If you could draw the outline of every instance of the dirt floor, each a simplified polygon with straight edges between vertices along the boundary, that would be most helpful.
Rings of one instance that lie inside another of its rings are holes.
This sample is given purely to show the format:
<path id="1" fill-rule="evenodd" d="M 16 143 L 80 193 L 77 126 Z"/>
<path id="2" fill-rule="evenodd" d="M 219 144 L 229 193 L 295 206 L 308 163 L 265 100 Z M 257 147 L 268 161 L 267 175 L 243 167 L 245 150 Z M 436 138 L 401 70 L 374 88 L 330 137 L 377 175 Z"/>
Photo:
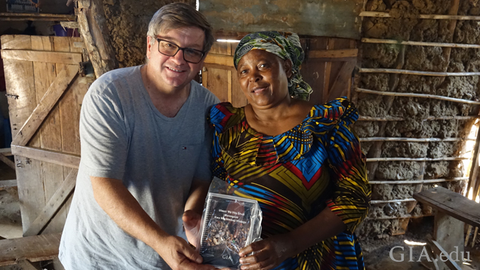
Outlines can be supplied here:
<path id="1" fill-rule="evenodd" d="M 15 188 L 10 188 L 6 190 L 0 190 L 0 239 L 6 238 L 7 239 L 22 237 L 22 227 L 19 201 L 17 189 Z M 0 181 L 5 180 L 9 180 L 16 179 L 15 171 L 6 165 L 2 162 L 0 162 Z M 0 266 L 0 270 L 20 270 L 22 269 L 16 266 Z"/>
<path id="2" fill-rule="evenodd" d="M 433 234 L 433 217 L 423 217 L 425 218 L 413 219 L 410 223 L 407 232 L 402 235 L 392 236 L 381 239 L 364 239 L 360 242 L 363 250 L 366 267 L 369 270 L 435 270 L 433 263 L 428 261 L 426 255 L 428 250 L 426 246 L 421 245 L 427 242 L 425 240 Z M 464 256 L 467 260 L 461 268 L 465 270 L 480 269 L 480 244 L 478 238 L 473 248 L 469 246 L 465 248 Z"/>
<path id="3" fill-rule="evenodd" d="M 16 188 L 10 188 L 6 190 L 0 190 L 0 238 L 14 238 L 22 236 L 22 225 L 21 221 L 20 208 L 18 198 L 18 193 Z M 3 162 L 0 162 L 0 181 L 5 180 L 9 180 L 16 179 L 14 170 L 5 165 Z"/>

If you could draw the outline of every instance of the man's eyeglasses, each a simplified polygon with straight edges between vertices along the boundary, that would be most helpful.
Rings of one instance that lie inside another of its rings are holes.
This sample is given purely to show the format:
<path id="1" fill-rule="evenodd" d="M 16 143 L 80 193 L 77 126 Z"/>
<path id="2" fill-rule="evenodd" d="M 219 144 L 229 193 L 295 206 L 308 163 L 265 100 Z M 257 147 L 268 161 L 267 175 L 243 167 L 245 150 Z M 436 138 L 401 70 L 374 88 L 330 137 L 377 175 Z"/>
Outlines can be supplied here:
<path id="1" fill-rule="evenodd" d="M 158 51 L 162 54 L 168 56 L 174 56 L 178 53 L 179 49 L 183 51 L 183 57 L 186 62 L 189 62 L 195 64 L 199 63 L 203 58 L 205 54 L 205 53 L 199 50 L 194 49 L 190 48 L 183 48 L 169 41 L 157 38 L 156 39 L 158 43 Z"/>

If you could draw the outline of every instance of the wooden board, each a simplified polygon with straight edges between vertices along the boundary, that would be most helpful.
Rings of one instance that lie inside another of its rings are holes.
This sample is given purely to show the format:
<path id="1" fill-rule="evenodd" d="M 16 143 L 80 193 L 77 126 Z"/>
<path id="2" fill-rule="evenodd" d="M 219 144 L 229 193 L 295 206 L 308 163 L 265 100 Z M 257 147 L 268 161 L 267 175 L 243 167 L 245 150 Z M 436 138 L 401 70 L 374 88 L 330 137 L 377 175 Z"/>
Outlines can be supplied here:
<path id="1" fill-rule="evenodd" d="M 6 156 L 11 156 L 11 149 L 9 148 L 0 148 L 0 154 L 2 154 Z"/>
<path id="2" fill-rule="evenodd" d="M 232 71 L 232 79 L 231 86 L 232 84 L 231 97 L 231 101 L 233 106 L 237 107 L 241 107 L 246 106 L 248 102 L 246 97 L 241 88 L 239 83 L 235 68 Z"/>
<path id="3" fill-rule="evenodd" d="M 8 100 L 9 108 L 9 115 L 12 133 L 12 139 L 16 136 L 20 129 L 36 106 L 37 102 L 35 87 L 34 67 L 32 62 L 24 61 L 18 61 L 10 59 L 3 59 L 4 65 L 7 94 L 11 94 Z M 43 190 L 43 183 L 38 182 L 30 179 L 40 179 L 40 174 L 41 164 L 36 161 L 16 156 L 15 158 L 18 193 L 21 200 L 20 207 L 22 218 L 22 227 L 28 226 L 31 216 L 27 213 L 35 213 L 41 210 L 45 203 L 45 194 L 37 191 Z M 31 36 L 21 35 L 5 35 L 1 37 L 2 51 L 10 49 L 31 49 L 32 45 Z M 40 140 L 33 140 L 31 144 L 33 146 L 40 147 Z"/>
<path id="4" fill-rule="evenodd" d="M 60 97 L 76 76 L 78 69 L 74 66 L 66 66 L 58 73 L 54 81 L 50 85 L 50 86 L 28 118 L 20 129 L 20 130 L 13 139 L 12 144 L 17 145 L 26 145 L 30 140 L 43 122 L 44 120 L 56 104 Z"/>
<path id="5" fill-rule="evenodd" d="M 57 63 L 72 64 L 76 65 L 81 62 L 82 56 L 80 53 L 73 54 L 71 53 L 47 52 L 26 50 L 25 50 L 2 50 L 2 59 L 9 59 L 21 61 L 30 61 L 46 63 Z"/>
<path id="6" fill-rule="evenodd" d="M 11 160 L 5 155 L 1 153 L 0 154 L 0 162 L 2 162 L 6 164 L 8 166 L 13 169 L 15 169 L 15 165 L 13 161 Z"/>
<path id="7" fill-rule="evenodd" d="M 434 238 L 440 247 L 447 251 L 447 255 L 453 253 L 457 255 L 449 260 L 454 263 L 456 262 L 462 265 L 462 256 L 464 253 L 464 229 L 465 223 L 443 212 L 440 211 L 435 214 L 434 234 Z M 439 266 L 445 269 L 444 262 L 439 261 Z"/>
<path id="8" fill-rule="evenodd" d="M 70 182 L 67 176 L 72 169 L 64 166 L 53 165 L 49 175 L 53 178 L 59 179 L 52 182 L 45 178 L 44 183 L 48 189 L 48 193 L 46 190 L 46 198 L 50 198 L 48 204 L 56 202 L 59 203 L 47 209 L 44 208 L 37 217 L 29 229 L 25 234 L 35 231 L 35 226 L 40 227 L 49 224 L 42 233 L 54 233 L 62 230 L 67 214 L 67 210 L 61 207 L 67 198 L 63 198 L 60 202 L 56 198 L 61 191 L 63 195 L 65 182 Z M 51 143 L 56 147 L 55 151 L 59 151 L 63 154 L 69 154 L 64 151 L 66 141 L 72 145 L 69 148 L 79 144 L 74 141 L 79 140 L 79 135 L 74 134 L 79 130 L 74 126 L 78 126 L 78 117 L 74 117 L 79 111 L 75 108 L 79 106 L 70 102 L 71 98 L 78 87 L 78 80 L 74 79 L 68 88 L 64 92 L 56 107 L 56 114 L 58 121 L 56 125 L 58 132 L 55 136 L 55 142 Z M 71 43 L 72 39 L 67 39 L 60 37 L 53 37 L 53 51 L 72 54 Z M 57 77 L 60 76 L 58 72 L 64 69 L 78 70 L 78 62 L 76 65 L 70 63 L 56 62 Z M 73 189 L 73 186 L 65 195 L 68 197 Z M 72 116 L 72 119 L 65 119 L 65 116 Z M 39 224 L 35 222 L 39 220 L 44 221 Z M 50 215 L 43 215 L 48 212 Z M 64 138 L 68 136 L 72 138 Z"/>
<path id="9" fill-rule="evenodd" d="M 221 102 L 232 101 L 228 99 L 229 95 L 229 87 L 228 83 L 229 77 L 229 69 L 222 69 L 210 67 L 207 67 L 206 75 L 208 84 L 204 86 L 208 89 L 213 93 L 219 98 Z"/>
<path id="10" fill-rule="evenodd" d="M 66 178 L 61 185 L 51 197 L 47 203 L 43 210 L 32 223 L 29 228 L 24 234 L 24 236 L 30 236 L 38 234 L 44 229 L 60 208 L 67 200 L 74 189 L 76 181 L 77 171 L 76 169 L 71 169 L 69 174 Z"/>
<path id="11" fill-rule="evenodd" d="M 480 227 L 480 204 L 467 198 L 462 195 L 441 187 L 436 187 L 414 194 L 413 196 L 417 201 L 428 204 L 434 208 L 473 226 Z"/>
<path id="12" fill-rule="evenodd" d="M 78 168 L 80 151 L 79 131 L 78 126 L 81 102 L 92 80 L 77 75 L 83 55 L 82 40 L 78 38 L 45 36 L 16 36 L 2 36 L 2 53 L 5 52 L 5 63 L 7 85 L 7 91 L 10 95 L 9 104 L 13 137 L 12 149 L 15 159 L 23 230 L 29 234 L 33 232 L 53 233 L 62 231 L 68 210 L 71 192 L 64 191 L 73 190 L 71 178 L 67 183 L 64 182 L 71 170 Z M 58 194 L 66 195 L 60 201 Z M 29 230 L 32 223 L 36 226 Z"/>
<path id="13" fill-rule="evenodd" d="M 233 60 L 233 56 L 209 53 L 205 59 L 205 64 L 218 65 L 228 67 L 234 67 Z"/>
<path id="14" fill-rule="evenodd" d="M 428 244 L 431 249 L 436 256 L 439 256 L 437 257 L 436 266 L 435 264 L 436 269 L 447 269 L 458 270 L 462 270 L 462 266 L 461 268 L 449 255 L 450 253 L 441 246 L 437 241 L 429 239 L 427 239 Z M 444 265 L 448 266 L 448 268 L 445 268 Z M 443 263 L 442 260 L 447 260 Z M 438 267 L 443 267 L 441 268 L 436 268 Z"/>
<path id="15" fill-rule="evenodd" d="M 61 151 L 61 130 L 58 106 L 55 106 L 58 100 L 65 91 L 65 87 L 58 87 L 58 73 L 62 70 L 58 70 L 55 62 L 34 62 L 35 71 L 38 73 L 35 80 L 37 85 L 36 90 L 38 103 L 36 110 L 41 104 L 45 108 L 47 102 L 49 101 L 51 104 L 48 109 L 49 114 L 44 119 L 36 134 L 40 141 L 40 145 L 41 149 L 57 151 Z M 45 204 L 42 209 L 49 206 L 49 200 L 56 187 L 56 183 L 61 183 L 63 180 L 63 170 L 61 165 L 55 164 L 48 161 L 44 162 L 40 159 L 35 159 L 35 162 L 39 162 L 41 169 L 40 179 L 37 182 L 43 184 L 45 196 Z M 33 48 L 46 51 L 54 51 L 54 37 L 32 36 L 32 44 Z M 39 218 L 32 216 L 33 220 L 29 227 L 24 229 L 24 237 L 31 229 L 31 225 Z M 50 100 L 45 100 L 48 96 Z M 39 210 L 41 214 L 44 210 Z M 57 86 L 52 85 L 54 82 Z"/>
<path id="16" fill-rule="evenodd" d="M 12 150 L 15 155 L 21 156 L 32 159 L 36 160 L 43 161 L 64 166 L 71 168 L 78 168 L 80 160 L 80 156 L 74 155 L 58 152 L 40 149 L 38 148 L 29 147 L 12 145 Z"/>
<path id="17" fill-rule="evenodd" d="M 10 188 L 17 187 L 17 180 L 0 180 L 0 190 L 4 190 Z"/>
<path id="18" fill-rule="evenodd" d="M 58 252 L 61 234 L 45 234 L 47 235 L 42 235 L 18 238 L 14 239 L 6 239 L 0 240 L 0 266 L 3 266 L 15 264 L 17 260 L 21 260 L 26 259 L 33 262 L 55 259 L 58 254 Z"/>

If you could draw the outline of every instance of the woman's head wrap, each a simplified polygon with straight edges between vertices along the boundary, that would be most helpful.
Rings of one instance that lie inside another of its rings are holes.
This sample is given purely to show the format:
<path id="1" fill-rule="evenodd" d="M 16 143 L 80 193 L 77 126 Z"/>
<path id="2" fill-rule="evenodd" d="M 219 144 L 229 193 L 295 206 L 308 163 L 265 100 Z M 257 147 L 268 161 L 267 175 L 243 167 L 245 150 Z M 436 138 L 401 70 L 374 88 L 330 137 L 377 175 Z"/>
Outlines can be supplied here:
<path id="1" fill-rule="evenodd" d="M 301 46 L 299 38 L 297 34 L 284 32 L 282 33 L 275 31 L 267 31 L 263 32 L 258 32 L 249 34 L 242 38 L 235 51 L 234 60 L 234 65 L 236 69 L 241 58 L 251 50 L 256 49 L 264 50 L 274 54 L 285 60 L 287 59 L 292 62 L 292 75 L 288 80 L 288 88 L 291 96 L 298 99 L 308 100 L 310 95 L 313 91 L 311 87 L 303 79 L 300 73 L 300 66 L 304 59 L 304 52 Z"/>

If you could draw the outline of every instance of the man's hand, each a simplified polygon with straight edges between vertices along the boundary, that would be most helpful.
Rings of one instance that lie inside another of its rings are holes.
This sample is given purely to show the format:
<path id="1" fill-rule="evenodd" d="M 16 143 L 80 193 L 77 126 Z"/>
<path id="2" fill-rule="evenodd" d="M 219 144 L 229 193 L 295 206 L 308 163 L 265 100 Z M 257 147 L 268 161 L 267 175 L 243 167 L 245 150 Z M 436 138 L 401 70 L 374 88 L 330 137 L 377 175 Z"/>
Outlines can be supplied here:
<path id="1" fill-rule="evenodd" d="M 200 233 L 201 219 L 201 215 L 200 215 L 194 211 L 190 210 L 186 210 L 188 211 L 185 211 L 182 217 L 183 222 L 186 236 L 189 242 L 190 243 L 196 247 L 197 249 L 200 248 L 200 240 L 201 236 Z"/>
<path id="2" fill-rule="evenodd" d="M 95 177 L 91 177 L 92 185 L 94 192 L 95 199 L 102 208 L 125 232 L 138 239 L 144 242 L 155 250 L 173 270 L 192 270 L 196 269 L 201 270 L 214 270 L 215 267 L 208 265 L 201 265 L 202 258 L 185 240 L 180 237 L 169 235 L 159 227 L 143 209 L 138 202 L 122 183 L 120 180 L 116 179 Z"/>
<path id="3" fill-rule="evenodd" d="M 172 269 L 173 270 L 215 270 L 216 268 L 211 265 L 205 265 L 201 264 L 203 259 L 195 249 L 190 246 L 185 240 L 180 237 L 176 236 L 170 236 L 164 239 L 166 240 L 160 244 L 161 249 L 157 251 L 159 254 Z"/>

